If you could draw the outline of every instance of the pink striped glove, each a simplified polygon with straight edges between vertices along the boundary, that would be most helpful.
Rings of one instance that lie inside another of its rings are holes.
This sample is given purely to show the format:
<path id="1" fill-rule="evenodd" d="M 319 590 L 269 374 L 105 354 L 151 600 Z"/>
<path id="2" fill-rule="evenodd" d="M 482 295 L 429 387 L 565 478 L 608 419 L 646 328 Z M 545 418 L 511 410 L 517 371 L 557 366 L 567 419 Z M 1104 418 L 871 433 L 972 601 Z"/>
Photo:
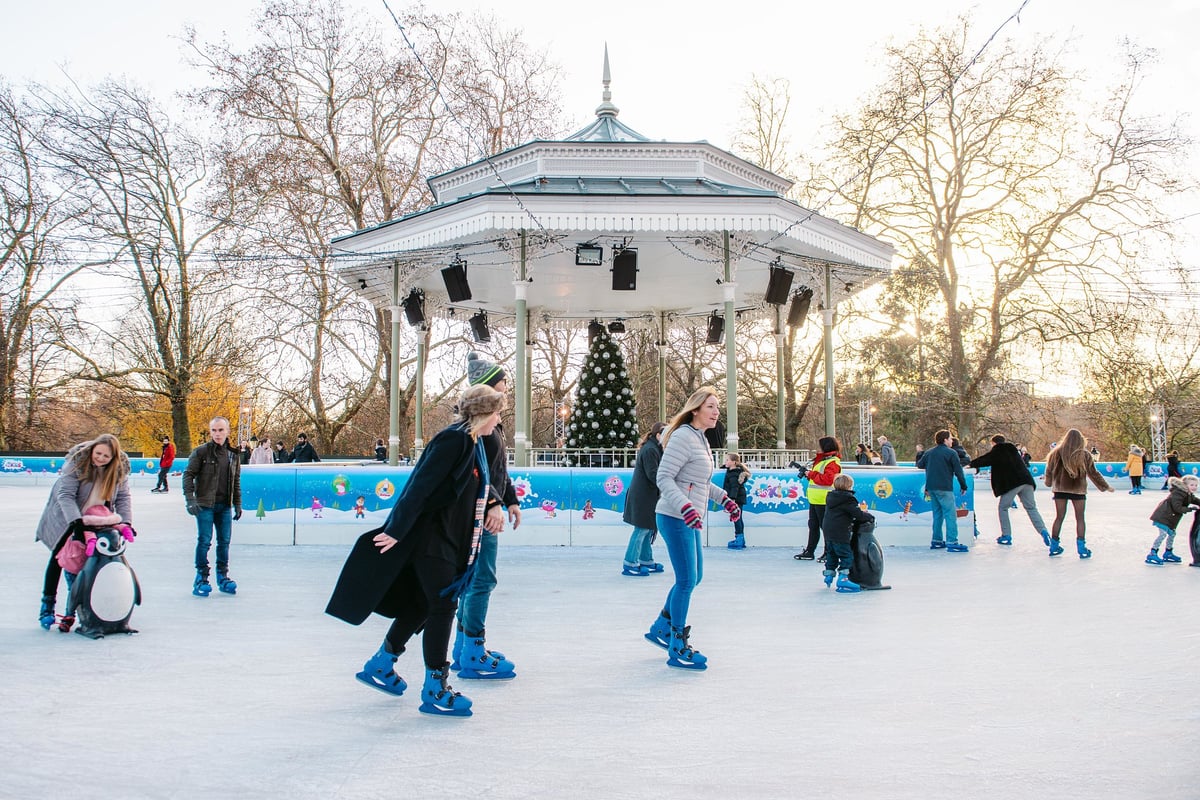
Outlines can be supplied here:
<path id="1" fill-rule="evenodd" d="M 123 538 L 128 542 L 132 542 L 135 538 L 135 534 L 130 526 L 126 524 L 118 525 L 118 530 Z"/>
<path id="2" fill-rule="evenodd" d="M 86 540 L 85 555 L 90 558 L 95 553 L 97 542 L 97 537 L 93 534 L 85 535 Z"/>
<path id="3" fill-rule="evenodd" d="M 682 508 L 683 520 L 686 526 L 697 530 L 701 529 L 703 525 L 701 516 L 690 503 L 685 503 Z"/>
<path id="4" fill-rule="evenodd" d="M 741 516 L 741 508 L 731 499 L 727 495 L 723 502 L 723 508 L 728 514 L 731 522 L 736 522 Z"/>

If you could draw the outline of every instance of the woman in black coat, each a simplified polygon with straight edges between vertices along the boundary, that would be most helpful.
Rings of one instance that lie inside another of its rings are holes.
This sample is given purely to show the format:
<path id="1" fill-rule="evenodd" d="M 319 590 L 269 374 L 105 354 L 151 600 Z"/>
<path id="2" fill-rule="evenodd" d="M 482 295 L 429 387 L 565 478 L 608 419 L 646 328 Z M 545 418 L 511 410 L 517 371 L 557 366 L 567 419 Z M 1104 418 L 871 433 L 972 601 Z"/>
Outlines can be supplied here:
<path id="1" fill-rule="evenodd" d="M 656 481 L 656 475 L 663 451 L 659 437 L 666 424 L 660 421 L 654 423 L 642 440 L 635 461 L 629 488 L 626 493 L 623 520 L 634 527 L 624 558 L 622 574 L 629 576 L 646 576 L 653 572 L 663 572 L 663 565 L 654 561 L 652 547 L 657 531 L 655 510 L 660 494 Z"/>
<path id="2" fill-rule="evenodd" d="M 472 702 L 445 683 L 449 667 L 447 652 L 459 594 L 470 583 L 480 540 L 489 475 L 482 440 L 498 425 L 506 397 L 485 384 L 468 388 L 458 405 L 461 419 L 438 433 L 428 444 L 383 527 L 364 533 L 358 540 L 343 569 L 325 612 L 357 626 L 373 612 L 394 619 L 382 645 L 356 676 L 358 680 L 387 693 L 401 695 L 408 686 L 393 667 L 412 635 L 423 629 L 423 653 L 426 670 L 420 710 L 427 713 L 469 717 Z"/>

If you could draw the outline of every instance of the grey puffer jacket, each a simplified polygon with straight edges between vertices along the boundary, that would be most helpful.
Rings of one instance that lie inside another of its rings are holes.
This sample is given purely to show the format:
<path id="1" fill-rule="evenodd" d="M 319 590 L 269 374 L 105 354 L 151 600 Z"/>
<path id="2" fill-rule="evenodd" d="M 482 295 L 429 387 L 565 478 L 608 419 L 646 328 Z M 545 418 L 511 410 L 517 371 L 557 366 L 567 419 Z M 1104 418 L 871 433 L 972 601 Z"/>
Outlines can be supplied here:
<path id="1" fill-rule="evenodd" d="M 82 508 L 90 496 L 94 485 L 94 481 L 82 481 L 76 469 L 73 456 L 79 451 L 73 447 L 68 454 L 61 474 L 52 487 L 46 506 L 40 519 L 35 538 L 52 551 L 74 520 L 81 518 Z M 121 452 L 120 464 L 111 463 L 103 469 L 117 468 L 121 470 L 121 477 L 117 485 L 116 495 L 107 503 L 126 523 L 132 525 L 131 500 L 127 477 L 130 471 L 128 456 Z"/>
<path id="2" fill-rule="evenodd" d="M 660 497 L 655 509 L 657 514 L 683 519 L 682 507 L 689 502 L 699 514 L 704 514 L 709 500 L 722 504 L 726 496 L 725 490 L 710 483 L 714 468 L 711 451 L 703 433 L 689 424 L 683 424 L 674 430 L 667 441 L 656 475 L 656 482 L 660 491 Z"/>

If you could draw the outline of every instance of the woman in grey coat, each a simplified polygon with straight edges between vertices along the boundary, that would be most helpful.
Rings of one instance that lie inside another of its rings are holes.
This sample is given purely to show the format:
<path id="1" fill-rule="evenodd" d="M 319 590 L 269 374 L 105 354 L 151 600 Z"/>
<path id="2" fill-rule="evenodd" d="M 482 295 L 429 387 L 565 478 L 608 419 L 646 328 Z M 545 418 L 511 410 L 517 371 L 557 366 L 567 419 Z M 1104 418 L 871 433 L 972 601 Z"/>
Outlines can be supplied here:
<path id="1" fill-rule="evenodd" d="M 689 645 L 690 628 L 686 622 L 692 591 L 702 578 L 702 514 L 711 500 L 723 506 L 733 522 L 740 518 L 740 509 L 724 490 L 711 482 L 714 466 L 712 454 L 705 433 L 717 424 L 720 412 L 715 390 L 710 387 L 702 387 L 690 396 L 683 408 L 671 421 L 663 436 L 664 451 L 655 477 L 661 495 L 655 509 L 657 528 L 666 545 L 676 580 L 668 595 L 665 608 L 646 635 L 648 640 L 668 650 L 668 666 L 689 669 L 705 670 L 707 658 Z"/>
<path id="2" fill-rule="evenodd" d="M 45 575 L 39 622 L 47 631 L 55 620 L 56 594 L 62 571 L 55 557 L 66 542 L 75 522 L 81 521 L 82 509 L 95 505 L 103 505 L 119 514 L 124 524 L 132 525 L 131 502 L 128 483 L 130 464 L 116 436 L 102 433 L 98 438 L 73 446 L 66 455 L 61 474 L 53 486 L 38 525 L 36 536 L 51 552 Z M 74 620 L 63 620 L 67 631 Z M 68 573 L 68 585 L 75 577 Z"/>
<path id="3" fill-rule="evenodd" d="M 642 440 L 635 461 L 630 485 L 625 497 L 623 520 L 634 527 L 624 559 L 622 574 L 629 576 L 646 576 L 653 572 L 662 572 L 664 567 L 653 560 L 652 541 L 657 532 L 655 509 L 660 494 L 656 482 L 657 470 L 663 451 L 659 436 L 667 425 L 660 421 L 654 423 Z"/>

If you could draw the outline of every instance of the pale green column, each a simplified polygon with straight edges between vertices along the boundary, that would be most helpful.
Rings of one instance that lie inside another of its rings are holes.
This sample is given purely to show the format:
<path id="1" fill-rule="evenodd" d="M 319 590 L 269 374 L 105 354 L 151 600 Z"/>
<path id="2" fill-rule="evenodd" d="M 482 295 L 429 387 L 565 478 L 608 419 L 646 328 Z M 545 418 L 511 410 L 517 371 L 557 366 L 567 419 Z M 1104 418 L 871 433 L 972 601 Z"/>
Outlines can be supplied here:
<path id="1" fill-rule="evenodd" d="M 392 264 L 392 302 L 389 308 L 391 327 L 391 362 L 389 386 L 389 431 L 388 460 L 390 465 L 394 466 L 398 465 L 399 449 L 399 420 L 400 416 L 399 401 L 399 375 L 401 328 L 400 282 L 398 261 Z"/>
<path id="2" fill-rule="evenodd" d="M 657 343 L 658 357 L 658 404 L 659 408 L 658 419 L 664 422 L 668 421 L 666 402 L 667 349 L 666 330 L 666 312 L 660 312 L 659 323 L 659 334 Z"/>
<path id="3" fill-rule="evenodd" d="M 832 270 L 830 265 L 826 263 L 824 268 L 825 288 L 823 324 L 825 370 L 825 432 L 827 436 L 836 436 L 836 422 L 834 388 L 833 331 L 834 305 L 833 301 Z"/>
<path id="4" fill-rule="evenodd" d="M 776 324 L 775 328 L 776 350 L 777 385 L 777 438 L 776 447 L 781 450 L 786 448 L 786 386 L 784 385 L 785 375 L 786 337 L 783 306 L 776 306 Z"/>
<path id="5" fill-rule="evenodd" d="M 416 410 L 414 422 L 414 440 L 413 451 L 410 455 L 410 459 L 414 462 L 424 447 L 423 430 L 424 402 L 424 378 L 427 362 L 428 342 L 427 344 L 428 333 L 426 329 L 422 329 L 417 339 L 417 359 L 415 379 Z"/>
<path id="6" fill-rule="evenodd" d="M 735 294 L 736 286 L 733 282 L 733 278 L 730 251 L 730 234 L 726 230 L 723 235 L 724 249 L 724 310 L 725 344 L 727 368 L 726 406 L 727 429 L 726 450 L 737 452 L 738 446 L 737 369 L 735 331 Z"/>
<path id="7" fill-rule="evenodd" d="M 525 230 L 519 232 L 520 238 L 520 257 L 517 273 L 517 278 L 514 282 L 516 323 L 515 328 L 516 343 L 515 366 L 516 375 L 514 423 L 515 427 L 514 435 L 515 465 L 523 467 L 529 466 L 529 448 L 528 435 L 531 399 L 527 365 L 528 316 L 527 311 L 527 246 Z"/>

